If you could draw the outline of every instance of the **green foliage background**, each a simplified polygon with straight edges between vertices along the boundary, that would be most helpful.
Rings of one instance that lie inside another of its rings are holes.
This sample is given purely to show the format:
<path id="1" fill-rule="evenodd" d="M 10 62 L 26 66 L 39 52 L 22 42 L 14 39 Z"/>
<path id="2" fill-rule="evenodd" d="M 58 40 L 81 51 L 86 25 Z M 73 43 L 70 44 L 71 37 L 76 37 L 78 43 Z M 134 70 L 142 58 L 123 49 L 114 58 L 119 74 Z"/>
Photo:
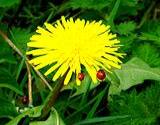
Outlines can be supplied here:
<path id="1" fill-rule="evenodd" d="M 25 62 L 25 53 L 27 49 L 26 43 L 28 42 L 31 35 L 34 34 L 37 26 L 43 26 L 43 22 L 48 22 L 53 23 L 63 15 L 67 18 L 71 17 L 78 18 L 83 18 L 87 20 L 102 20 L 104 24 L 112 26 L 111 27 L 112 32 L 117 34 L 122 46 L 120 51 L 127 54 L 123 60 L 122 69 L 120 70 L 113 70 L 113 74 L 108 74 L 105 81 L 96 85 L 91 83 L 89 76 L 86 76 L 86 78 L 79 87 L 74 84 L 74 79 L 68 86 L 64 87 L 58 98 L 54 107 L 51 112 L 50 116 L 45 121 L 38 121 L 30 122 L 30 125 L 58 125 L 58 123 L 61 125 L 67 124 L 68 125 L 136 125 L 160 125 L 160 2 L 157 0 L 0 0 L 0 33 L 3 32 L 16 47 L 21 51 L 23 55 L 22 57 L 14 51 L 14 49 L 9 45 L 1 34 L 0 37 L 0 125 L 29 125 L 29 117 L 37 117 L 41 111 L 41 106 L 45 102 L 46 98 L 50 91 L 44 83 L 32 68 L 31 69 L 33 93 L 33 105 L 31 109 L 27 104 L 21 103 L 24 95 L 28 96 L 27 85 L 28 77 Z M 55 83 L 49 78 L 45 78 L 53 88 Z"/>

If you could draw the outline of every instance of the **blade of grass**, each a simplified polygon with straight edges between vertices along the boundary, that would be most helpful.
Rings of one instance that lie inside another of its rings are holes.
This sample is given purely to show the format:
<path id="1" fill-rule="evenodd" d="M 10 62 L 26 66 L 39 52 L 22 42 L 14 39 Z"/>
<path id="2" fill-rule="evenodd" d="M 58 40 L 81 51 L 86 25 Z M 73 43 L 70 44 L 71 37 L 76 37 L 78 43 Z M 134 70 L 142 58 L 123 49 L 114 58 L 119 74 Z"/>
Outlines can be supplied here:
<path id="1" fill-rule="evenodd" d="M 106 93 L 109 86 L 110 85 L 106 85 L 105 89 L 103 90 L 101 95 L 95 102 L 95 103 L 90 111 L 87 115 L 87 118 L 86 119 L 92 118 L 94 115 L 96 111 L 96 110 L 103 98 Z"/>
<path id="2" fill-rule="evenodd" d="M 80 106 L 79 110 L 76 111 L 66 118 L 67 121 L 71 120 L 72 118 L 83 110 L 88 106 L 90 105 L 103 95 L 103 91 L 102 91 L 92 99 L 87 103 L 81 107 Z"/>
<path id="3" fill-rule="evenodd" d="M 90 88 L 91 83 L 92 81 L 90 77 L 89 76 L 87 77 L 86 78 L 84 82 L 85 83 L 87 83 L 87 89 L 86 90 L 82 95 L 81 101 L 79 107 L 83 107 L 83 106 L 87 101 L 88 96 Z M 82 114 L 81 114 L 78 116 L 80 120 L 82 118 Z"/>
<path id="4" fill-rule="evenodd" d="M 120 4 L 120 0 L 117 0 L 115 3 L 115 4 L 110 14 L 108 19 L 106 20 L 108 20 L 108 24 L 112 27 L 113 30 L 114 28 L 114 20 L 117 12 Z"/>
<path id="5" fill-rule="evenodd" d="M 89 92 L 90 85 L 92 81 L 90 77 L 89 76 L 85 79 L 84 83 L 88 83 L 88 85 L 86 91 L 82 94 L 82 98 L 80 103 L 80 107 L 81 107 L 86 103 Z"/>
<path id="6" fill-rule="evenodd" d="M 42 88 L 38 86 L 43 86 L 39 83 L 41 82 L 35 82 L 35 83 L 36 87 L 38 90 L 40 94 L 40 96 L 43 102 L 45 101 L 46 97 L 45 95 L 44 97 L 44 91 L 43 91 L 39 88 Z M 35 73 L 33 69 L 31 69 L 32 75 L 34 76 L 32 76 L 34 80 L 35 78 L 35 81 L 38 79 L 39 79 L 37 75 Z M 43 83 L 42 82 L 42 84 L 43 84 Z"/>
<path id="7" fill-rule="evenodd" d="M 25 57 L 23 57 L 18 68 L 16 76 L 16 80 L 18 80 L 20 74 L 22 69 L 25 62 Z"/>
<path id="8" fill-rule="evenodd" d="M 20 87 L 23 88 L 27 81 L 27 74 L 26 72 L 21 82 L 20 83 Z"/>
<path id="9" fill-rule="evenodd" d="M 106 122 L 113 121 L 114 120 L 127 118 L 130 116 L 127 115 L 123 115 L 125 116 L 112 116 L 102 117 L 98 117 L 91 119 L 84 120 L 73 125 L 87 125 L 92 123 L 93 125 L 93 123 L 96 124 L 94 123 L 104 122 L 102 123 Z M 107 124 L 108 123 L 106 123 L 106 124 Z"/>

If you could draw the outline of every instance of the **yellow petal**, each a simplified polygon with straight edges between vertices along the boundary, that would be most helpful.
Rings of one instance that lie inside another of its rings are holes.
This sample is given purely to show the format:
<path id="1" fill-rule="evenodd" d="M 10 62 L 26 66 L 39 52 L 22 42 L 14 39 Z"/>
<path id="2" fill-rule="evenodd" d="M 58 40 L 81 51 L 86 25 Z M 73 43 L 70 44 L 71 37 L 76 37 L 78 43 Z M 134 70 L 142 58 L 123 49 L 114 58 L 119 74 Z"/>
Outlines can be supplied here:
<path id="1" fill-rule="evenodd" d="M 72 74 L 72 70 L 69 70 L 69 71 L 64 81 L 64 85 L 67 85 L 69 82 L 71 78 Z"/>
<path id="2" fill-rule="evenodd" d="M 53 78 L 53 81 L 56 81 L 60 76 L 64 75 L 64 74 L 67 70 L 68 69 L 68 65 L 65 63 L 63 64 L 62 64 L 55 74 Z"/>

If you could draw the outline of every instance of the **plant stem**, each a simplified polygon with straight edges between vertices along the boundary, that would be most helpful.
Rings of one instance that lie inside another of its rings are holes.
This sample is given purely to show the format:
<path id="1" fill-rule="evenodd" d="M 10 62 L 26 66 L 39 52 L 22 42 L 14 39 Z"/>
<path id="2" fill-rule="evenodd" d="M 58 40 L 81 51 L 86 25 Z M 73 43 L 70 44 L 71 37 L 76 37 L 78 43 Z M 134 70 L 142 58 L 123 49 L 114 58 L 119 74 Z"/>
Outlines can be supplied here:
<path id="1" fill-rule="evenodd" d="M 23 56 L 23 54 L 13 43 L 7 36 L 4 32 L 0 30 L 0 34 L 3 38 L 9 45 L 14 51 L 18 53 L 18 56 L 19 54 L 22 58 L 26 58 L 26 63 L 27 63 L 32 66 L 36 73 L 41 79 L 48 88 L 52 91 L 52 88 L 47 81 L 39 71 L 35 69 L 33 65 L 27 62 L 30 60 L 26 57 L 25 56 L 24 54 Z"/>
<path id="2" fill-rule="evenodd" d="M 31 75 L 30 66 L 26 61 L 26 65 L 28 74 L 28 97 L 29 101 L 28 105 L 31 106 L 32 106 L 33 101 L 32 96 L 32 79 Z"/>
<path id="3" fill-rule="evenodd" d="M 35 118 L 32 119 L 35 120 L 35 119 L 38 120 L 44 120 L 48 115 L 49 114 L 52 107 L 54 105 L 57 98 L 60 92 L 60 91 L 64 84 L 64 80 L 69 70 L 69 68 L 64 75 L 64 76 L 61 77 L 58 81 L 53 89 L 48 96 L 46 100 L 42 109 L 41 114 L 39 117 Z"/>

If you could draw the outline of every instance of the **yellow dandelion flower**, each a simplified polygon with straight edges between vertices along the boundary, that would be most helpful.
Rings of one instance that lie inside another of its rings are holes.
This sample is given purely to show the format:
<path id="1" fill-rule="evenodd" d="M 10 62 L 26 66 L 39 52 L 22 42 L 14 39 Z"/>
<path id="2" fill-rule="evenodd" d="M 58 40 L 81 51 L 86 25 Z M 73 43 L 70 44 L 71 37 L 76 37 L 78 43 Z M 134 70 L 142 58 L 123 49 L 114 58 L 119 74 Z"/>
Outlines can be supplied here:
<path id="1" fill-rule="evenodd" d="M 112 67 L 121 68 L 120 64 L 121 62 L 119 57 L 123 57 L 123 54 L 116 52 L 119 48 L 120 41 L 116 39 L 116 35 L 111 33 L 110 32 L 110 27 L 103 24 L 102 25 L 102 21 L 97 22 L 95 21 L 91 22 L 83 20 L 77 19 L 74 21 L 72 17 L 70 19 L 66 20 L 64 16 L 62 16 L 60 21 L 59 19 L 54 26 L 48 23 L 45 23 L 45 28 L 40 27 L 36 30 L 37 34 L 33 35 L 30 39 L 31 41 L 26 45 L 29 47 L 35 48 L 27 52 L 27 55 L 31 54 L 36 57 L 29 61 L 34 65 L 37 70 L 47 66 L 51 66 L 45 73 L 45 75 L 48 75 L 54 71 L 56 71 L 53 77 L 54 81 L 61 77 L 68 71 L 68 72 L 64 81 L 64 85 L 68 84 L 73 74 L 77 75 L 76 76 L 76 81 L 77 85 L 80 85 L 81 81 L 78 76 L 81 71 L 83 65 L 95 84 L 98 80 L 96 75 L 98 70 L 103 69 L 109 73 Z"/>

